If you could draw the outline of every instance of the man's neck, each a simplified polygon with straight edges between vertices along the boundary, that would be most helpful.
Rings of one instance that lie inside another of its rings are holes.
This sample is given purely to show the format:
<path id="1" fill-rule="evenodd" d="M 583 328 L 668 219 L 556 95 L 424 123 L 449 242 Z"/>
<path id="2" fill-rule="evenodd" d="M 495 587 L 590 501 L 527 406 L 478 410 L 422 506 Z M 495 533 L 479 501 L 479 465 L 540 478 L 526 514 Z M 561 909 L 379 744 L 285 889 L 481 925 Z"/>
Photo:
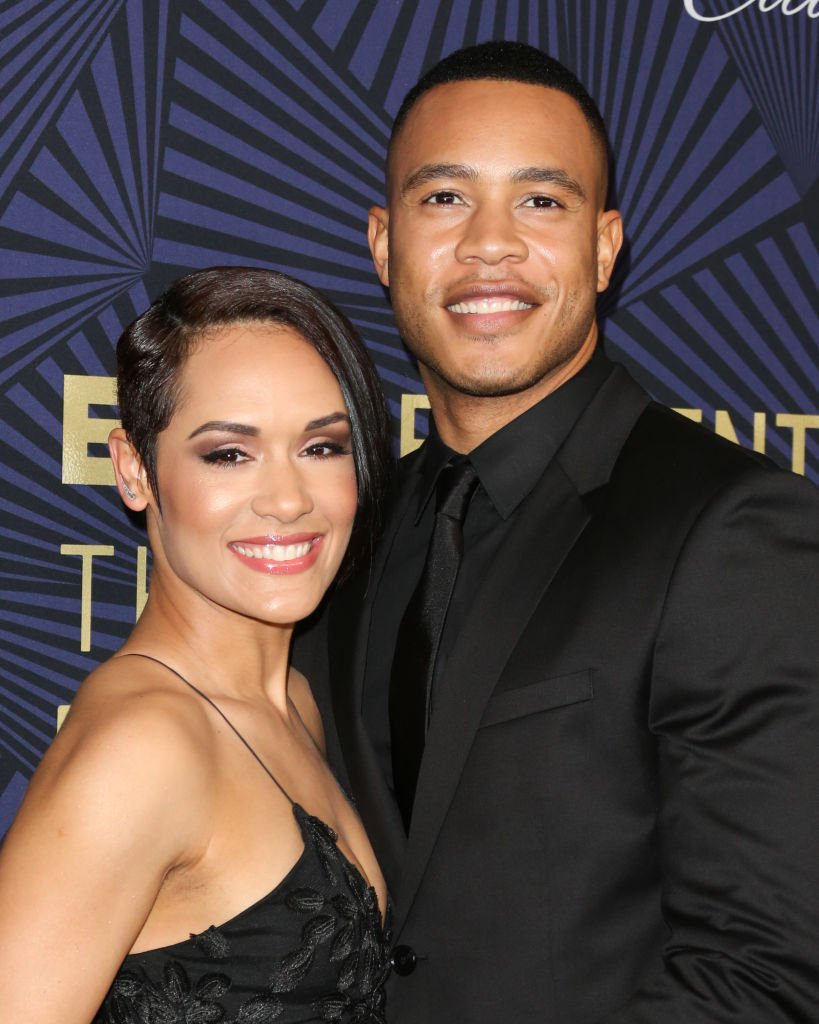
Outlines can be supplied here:
<path id="1" fill-rule="evenodd" d="M 557 367 L 535 385 L 521 392 L 499 396 L 474 396 L 455 391 L 422 367 L 421 371 L 438 434 L 447 447 L 461 454 L 468 454 L 488 438 L 560 387 L 579 372 L 588 362 L 596 348 L 597 332 L 593 330 L 579 350 L 568 360 Z"/>

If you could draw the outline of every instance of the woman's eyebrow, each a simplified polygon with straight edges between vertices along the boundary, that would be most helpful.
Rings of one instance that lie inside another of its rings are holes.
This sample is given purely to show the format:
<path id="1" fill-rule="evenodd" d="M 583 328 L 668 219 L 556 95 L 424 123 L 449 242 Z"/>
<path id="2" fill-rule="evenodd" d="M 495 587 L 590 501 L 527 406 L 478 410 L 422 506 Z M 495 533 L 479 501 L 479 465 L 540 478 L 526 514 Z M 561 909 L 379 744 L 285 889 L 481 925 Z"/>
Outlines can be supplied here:
<path id="1" fill-rule="evenodd" d="M 188 440 L 207 432 L 218 432 L 238 434 L 244 436 L 258 436 L 260 431 L 257 427 L 231 421 L 212 420 L 200 425 L 189 435 Z M 314 430 L 340 422 L 350 423 L 350 419 L 346 412 L 337 411 L 309 421 L 305 426 L 305 430 Z"/>
<path id="2" fill-rule="evenodd" d="M 257 436 L 259 432 L 258 428 L 245 424 L 238 423 L 230 421 L 208 421 L 198 427 L 189 435 L 188 440 L 206 432 L 217 431 L 227 433 L 233 433 L 245 436 Z"/>
<path id="3" fill-rule="evenodd" d="M 350 425 L 350 419 L 347 413 L 343 412 L 336 412 L 314 419 L 307 423 L 305 429 L 310 430 L 320 429 L 338 422 L 344 422 Z"/>

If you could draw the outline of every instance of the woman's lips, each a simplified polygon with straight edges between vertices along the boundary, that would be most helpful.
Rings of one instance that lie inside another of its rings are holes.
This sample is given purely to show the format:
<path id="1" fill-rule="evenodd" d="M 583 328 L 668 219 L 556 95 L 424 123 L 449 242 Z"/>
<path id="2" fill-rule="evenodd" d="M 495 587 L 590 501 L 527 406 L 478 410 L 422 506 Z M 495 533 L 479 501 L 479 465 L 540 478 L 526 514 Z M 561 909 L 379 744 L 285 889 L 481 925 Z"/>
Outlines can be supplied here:
<path id="1" fill-rule="evenodd" d="M 275 538 L 256 538 L 230 542 L 229 547 L 241 562 L 253 570 L 270 574 L 290 574 L 304 571 L 312 566 L 318 557 L 323 535 L 319 534 L 310 534 Z"/>

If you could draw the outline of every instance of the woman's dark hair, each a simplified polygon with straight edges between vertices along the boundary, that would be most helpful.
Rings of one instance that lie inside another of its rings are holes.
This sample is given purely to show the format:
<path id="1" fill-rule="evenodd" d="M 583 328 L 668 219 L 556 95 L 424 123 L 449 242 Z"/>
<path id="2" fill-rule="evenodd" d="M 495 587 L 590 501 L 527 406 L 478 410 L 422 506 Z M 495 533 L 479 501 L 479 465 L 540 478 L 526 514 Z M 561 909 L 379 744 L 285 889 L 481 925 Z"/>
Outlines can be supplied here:
<path id="1" fill-rule="evenodd" d="M 117 346 L 117 390 L 122 426 L 143 461 L 150 487 L 159 501 L 156 461 L 157 436 L 168 426 L 179 400 L 181 371 L 187 358 L 210 331 L 241 322 L 254 321 L 288 326 L 313 346 L 337 379 L 351 422 L 352 449 L 357 482 L 358 508 L 350 546 L 341 571 L 346 574 L 359 555 L 370 555 L 381 525 L 381 515 L 392 466 L 389 419 L 377 372 L 359 336 L 346 317 L 312 287 L 281 273 L 266 269 L 233 266 L 198 270 L 176 281 L 122 333 Z"/>

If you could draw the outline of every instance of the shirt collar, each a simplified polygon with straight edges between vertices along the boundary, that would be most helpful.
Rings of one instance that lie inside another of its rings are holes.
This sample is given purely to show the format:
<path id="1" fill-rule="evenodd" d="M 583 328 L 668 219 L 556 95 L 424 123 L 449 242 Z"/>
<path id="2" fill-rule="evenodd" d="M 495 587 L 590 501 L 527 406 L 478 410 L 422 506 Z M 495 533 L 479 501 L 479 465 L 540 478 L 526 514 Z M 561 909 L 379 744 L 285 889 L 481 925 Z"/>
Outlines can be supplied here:
<path id="1" fill-rule="evenodd" d="M 598 347 L 588 362 L 563 385 L 490 436 L 469 454 L 483 489 L 501 517 L 507 519 L 534 487 L 555 454 L 567 438 L 577 420 L 611 370 L 611 364 Z M 429 435 L 425 443 L 416 519 L 417 523 L 434 490 L 439 473 L 451 458 L 460 457 L 441 441 L 431 417 Z"/>

